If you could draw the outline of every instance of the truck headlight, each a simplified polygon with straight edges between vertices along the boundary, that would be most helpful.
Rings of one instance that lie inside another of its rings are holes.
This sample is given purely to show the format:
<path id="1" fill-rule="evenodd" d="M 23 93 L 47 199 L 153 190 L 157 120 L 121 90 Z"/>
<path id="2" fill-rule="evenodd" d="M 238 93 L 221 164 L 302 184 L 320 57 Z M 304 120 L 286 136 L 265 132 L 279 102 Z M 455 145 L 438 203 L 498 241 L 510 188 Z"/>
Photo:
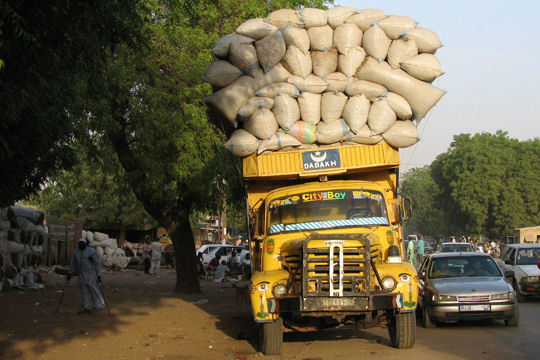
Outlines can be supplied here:
<path id="1" fill-rule="evenodd" d="M 397 282 L 392 276 L 388 275 L 383 278 L 381 282 L 384 289 L 387 290 L 391 291 L 395 289 L 397 285 Z"/>
<path id="2" fill-rule="evenodd" d="M 538 276 L 527 276 L 529 277 L 524 277 L 520 280 L 523 282 L 536 282 L 540 281 L 540 277 Z"/>
<path id="3" fill-rule="evenodd" d="M 286 286 L 282 284 L 278 284 L 273 287 L 272 292 L 275 297 L 281 297 L 285 295 L 287 291 Z"/>

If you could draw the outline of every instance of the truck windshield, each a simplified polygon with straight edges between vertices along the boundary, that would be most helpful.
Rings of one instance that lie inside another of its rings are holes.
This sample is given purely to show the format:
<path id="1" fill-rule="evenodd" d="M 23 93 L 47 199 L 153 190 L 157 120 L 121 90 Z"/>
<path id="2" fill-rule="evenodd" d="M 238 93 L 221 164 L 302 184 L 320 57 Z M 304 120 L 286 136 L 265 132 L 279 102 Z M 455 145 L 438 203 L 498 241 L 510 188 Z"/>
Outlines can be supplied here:
<path id="1" fill-rule="evenodd" d="M 268 204 L 267 231 L 268 235 L 291 231 L 324 229 L 346 227 L 381 225 L 389 225 L 388 218 L 383 195 L 379 192 L 370 190 L 345 189 L 339 190 L 299 193 L 275 199 Z"/>

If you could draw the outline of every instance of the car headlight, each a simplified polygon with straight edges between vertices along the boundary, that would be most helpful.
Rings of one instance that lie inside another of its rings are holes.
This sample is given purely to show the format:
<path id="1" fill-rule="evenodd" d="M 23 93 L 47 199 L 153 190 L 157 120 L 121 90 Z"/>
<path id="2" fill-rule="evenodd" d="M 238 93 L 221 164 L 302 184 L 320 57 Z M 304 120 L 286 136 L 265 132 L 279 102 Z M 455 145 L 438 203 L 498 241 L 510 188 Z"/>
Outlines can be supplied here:
<path id="1" fill-rule="evenodd" d="M 286 286 L 282 284 L 278 284 L 273 287 L 272 292 L 275 297 L 281 297 L 285 295 L 287 291 Z"/>
<path id="2" fill-rule="evenodd" d="M 491 296 L 491 300 L 508 300 L 510 292 L 505 292 L 507 293 L 492 294 Z"/>
<path id="3" fill-rule="evenodd" d="M 523 282 L 536 282 L 540 281 L 540 277 L 538 276 L 527 276 L 529 277 L 524 277 L 520 280 Z"/>
<path id="4" fill-rule="evenodd" d="M 435 295 L 433 296 L 433 300 L 436 302 L 444 302 L 457 301 L 457 296 L 449 295 L 442 295 L 438 294 L 440 295 Z"/>
<path id="5" fill-rule="evenodd" d="M 386 290 L 387 290 L 391 291 L 395 289 L 397 285 L 397 281 L 392 276 L 388 275 L 389 276 L 385 276 L 382 280 L 382 287 Z"/>

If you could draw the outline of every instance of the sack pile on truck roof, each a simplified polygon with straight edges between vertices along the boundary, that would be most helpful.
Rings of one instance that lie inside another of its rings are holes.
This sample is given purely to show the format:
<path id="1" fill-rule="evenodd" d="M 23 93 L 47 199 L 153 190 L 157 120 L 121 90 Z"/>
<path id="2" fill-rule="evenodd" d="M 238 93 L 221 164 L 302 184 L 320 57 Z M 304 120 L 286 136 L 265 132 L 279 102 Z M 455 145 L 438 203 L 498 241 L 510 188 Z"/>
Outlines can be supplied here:
<path id="1" fill-rule="evenodd" d="M 305 8 L 299 10 L 283 9 L 272 12 L 266 18 L 250 19 L 238 26 L 235 33 L 226 35 L 217 41 L 212 51 L 217 59 L 208 68 L 202 79 L 214 86 L 215 92 L 205 99 L 205 103 L 215 108 L 237 129 L 224 146 L 236 156 L 243 157 L 256 153 L 294 148 L 307 148 L 352 144 L 374 144 L 383 141 L 399 149 L 413 145 L 419 140 L 416 125 L 442 97 L 446 93 L 430 83 L 443 74 L 440 63 L 434 54 L 442 45 L 436 33 L 429 29 L 417 27 L 417 22 L 407 16 L 388 15 L 377 9 L 358 10 L 338 5 L 328 10 Z"/>

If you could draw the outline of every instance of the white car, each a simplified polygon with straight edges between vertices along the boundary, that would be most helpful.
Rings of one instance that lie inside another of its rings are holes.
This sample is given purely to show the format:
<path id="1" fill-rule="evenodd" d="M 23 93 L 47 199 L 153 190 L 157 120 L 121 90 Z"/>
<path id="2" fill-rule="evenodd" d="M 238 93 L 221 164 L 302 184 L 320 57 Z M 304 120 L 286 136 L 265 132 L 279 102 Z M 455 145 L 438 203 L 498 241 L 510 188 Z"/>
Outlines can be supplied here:
<path id="1" fill-rule="evenodd" d="M 207 266 L 212 259 L 218 254 L 222 260 L 226 260 L 231 252 L 235 250 L 237 254 L 240 254 L 243 249 L 243 246 L 225 245 L 221 244 L 219 245 L 210 247 L 205 255 L 204 251 L 202 255 L 203 259 L 202 261 L 204 266 Z"/>
<path id="2" fill-rule="evenodd" d="M 514 271 L 514 277 L 512 280 L 512 284 L 516 292 L 518 300 L 523 301 L 526 296 L 536 295 L 540 295 L 540 269 L 538 265 L 540 261 L 540 244 L 509 244 L 504 248 L 498 261 L 499 264 L 504 271 Z"/>

